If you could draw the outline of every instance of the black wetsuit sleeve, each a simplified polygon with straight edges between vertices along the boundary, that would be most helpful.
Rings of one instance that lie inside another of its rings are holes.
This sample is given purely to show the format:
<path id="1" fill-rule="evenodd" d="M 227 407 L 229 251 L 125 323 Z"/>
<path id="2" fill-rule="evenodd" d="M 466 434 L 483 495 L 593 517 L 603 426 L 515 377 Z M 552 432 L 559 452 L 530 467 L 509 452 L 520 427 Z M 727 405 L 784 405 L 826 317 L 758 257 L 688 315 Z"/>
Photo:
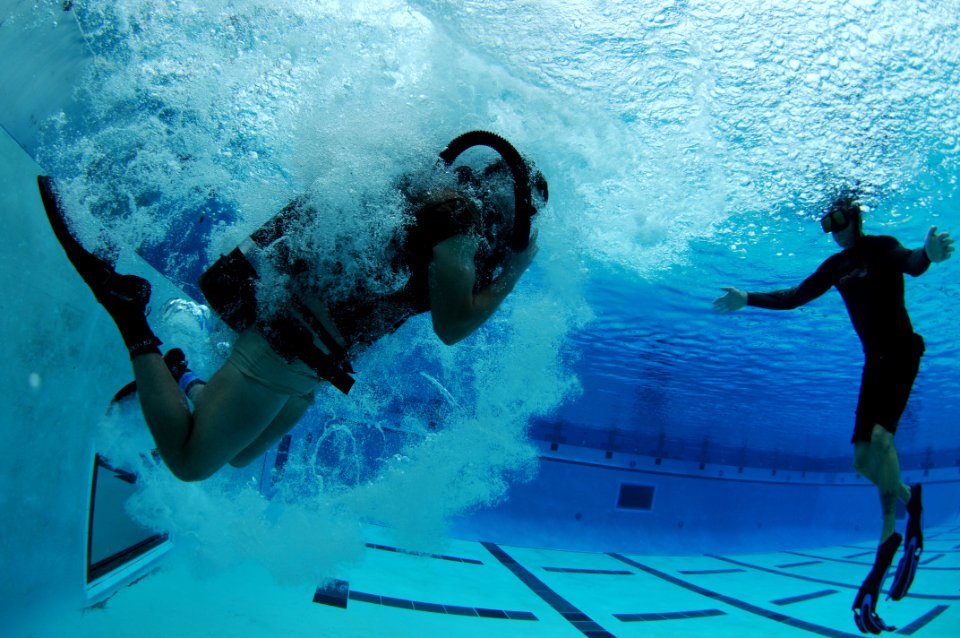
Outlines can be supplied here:
<path id="1" fill-rule="evenodd" d="M 747 292 L 747 305 L 774 310 L 788 310 L 797 308 L 819 297 L 829 290 L 835 284 L 835 277 L 833 273 L 832 260 L 828 259 L 815 272 L 796 287 L 769 292 Z"/>
<path id="2" fill-rule="evenodd" d="M 885 238 L 889 241 L 889 246 L 887 254 L 887 259 L 899 269 L 903 273 L 916 277 L 926 272 L 931 264 L 924 247 L 912 250 L 906 248 L 893 238 Z"/>

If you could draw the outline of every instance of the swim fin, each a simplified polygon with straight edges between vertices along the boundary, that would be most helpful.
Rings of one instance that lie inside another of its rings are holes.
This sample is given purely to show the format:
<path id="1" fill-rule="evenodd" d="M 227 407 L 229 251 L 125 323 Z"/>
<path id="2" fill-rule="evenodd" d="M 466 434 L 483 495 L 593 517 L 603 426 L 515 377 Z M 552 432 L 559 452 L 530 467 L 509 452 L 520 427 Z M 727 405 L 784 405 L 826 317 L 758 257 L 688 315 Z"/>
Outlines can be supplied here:
<path id="1" fill-rule="evenodd" d="M 922 518 L 922 484 L 916 484 L 911 487 L 911 496 L 907 506 L 909 516 L 907 525 L 905 546 L 903 556 L 899 562 L 893 582 L 887 598 L 898 601 L 906 596 L 914 579 L 923 549 Z"/>
<path id="2" fill-rule="evenodd" d="M 151 287 L 148 281 L 135 275 L 123 275 L 116 272 L 113 264 L 98 257 L 84 248 L 71 233 L 65 219 L 51 178 L 47 176 L 37 176 L 37 183 L 47 218 L 56 237 L 77 272 L 92 291 L 97 300 L 113 318 L 132 358 L 141 354 L 159 353 L 160 340 L 153 334 L 146 321 L 147 307 L 150 300 Z"/>
<path id="3" fill-rule="evenodd" d="M 83 279 L 92 287 L 108 279 L 110 275 L 114 272 L 113 265 L 88 252 L 72 235 L 62 214 L 59 199 L 55 192 L 52 179 L 48 176 L 37 176 L 37 182 L 41 198 L 47 217 L 56 237 L 66 253 L 69 259 Z"/>
<path id="4" fill-rule="evenodd" d="M 892 562 L 894 556 L 902 541 L 901 535 L 895 532 L 879 546 L 873 566 L 857 593 L 853 606 L 855 624 L 862 633 L 879 634 L 884 631 L 895 631 L 896 628 L 888 625 L 877 615 L 875 608 L 886 573 Z"/>
<path id="5" fill-rule="evenodd" d="M 84 281 L 91 289 L 99 302 L 104 305 L 126 302 L 141 302 L 144 308 L 149 300 L 150 286 L 146 280 L 135 276 L 117 274 L 112 264 L 87 251 L 71 233 L 63 216 L 59 200 L 53 188 L 53 180 L 47 176 L 37 176 L 37 182 L 43 204 L 49 223 L 68 258 Z"/>

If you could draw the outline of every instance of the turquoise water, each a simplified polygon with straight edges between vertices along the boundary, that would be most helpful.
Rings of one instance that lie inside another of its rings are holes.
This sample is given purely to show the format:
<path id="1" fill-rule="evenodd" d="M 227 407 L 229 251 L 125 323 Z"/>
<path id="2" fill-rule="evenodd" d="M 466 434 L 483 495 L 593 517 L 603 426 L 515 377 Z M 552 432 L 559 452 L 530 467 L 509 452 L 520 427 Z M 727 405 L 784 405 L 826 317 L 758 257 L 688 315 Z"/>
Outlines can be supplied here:
<path id="1" fill-rule="evenodd" d="M 11 512 L 2 547 L 17 576 L 7 607 L 57 605 L 71 614 L 82 608 L 77 568 L 93 450 L 137 471 L 143 480 L 126 509 L 135 521 L 177 539 L 170 560 L 219 577 L 249 562 L 278 583 L 316 583 L 363 555 L 365 525 L 382 525 L 397 546 L 430 547 L 450 535 L 562 549 L 641 551 L 624 538 L 672 554 L 720 547 L 787 546 L 829 527 L 835 545 L 874 536 L 873 520 L 858 527 L 836 512 L 847 498 L 823 486 L 801 503 L 824 502 L 826 511 L 796 516 L 784 481 L 851 482 L 848 444 L 861 361 L 859 347 L 836 292 L 792 313 L 713 314 L 709 304 L 723 285 L 765 290 L 796 284 L 836 249 L 815 221 L 834 188 L 858 181 L 869 207 L 866 229 L 918 247 L 931 223 L 957 234 L 960 96 L 958 3 L 828 2 L 806 7 L 770 2 L 255 2 L 124 2 L 0 3 L 0 33 L 24 45 L 6 49 L 6 76 L 31 89 L 4 101 L 4 216 L 16 238 L 2 262 L 5 295 L 18 306 L 2 323 L 9 405 L 4 417 L 3 512 Z M 39 212 L 30 180 L 40 170 L 58 176 L 77 232 L 87 245 L 109 248 L 160 283 L 152 316 L 165 343 L 183 346 L 199 371 L 208 374 L 221 363 L 231 335 L 166 300 L 190 296 L 197 273 L 296 195 L 308 189 L 332 212 L 319 242 L 347 236 L 372 251 L 398 220 L 390 189 L 400 175 L 431 160 L 452 136 L 475 127 L 498 131 L 537 162 L 550 181 L 551 202 L 538 221 L 540 252 L 535 265 L 488 327 L 455 349 L 439 345 L 425 320 L 414 320 L 356 361 L 361 380 L 348 400 L 326 393 L 295 432 L 283 481 L 265 490 L 259 470 L 225 471 L 204 485 L 182 485 L 141 457 L 151 441 L 135 413 L 103 415 L 110 395 L 130 377 L 118 338 L 61 258 Z M 934 472 L 942 510 L 928 512 L 934 523 L 955 521 L 960 411 L 954 305 L 960 295 L 955 259 L 906 284 L 908 307 L 928 352 L 896 440 L 908 473 Z M 602 474 L 553 473 L 552 457 L 633 471 L 668 463 L 671 476 L 778 473 L 777 481 L 749 493 L 769 527 L 746 526 L 722 493 L 747 494 L 732 484 L 717 491 L 698 483 L 633 527 L 591 511 L 587 496 L 573 497 L 574 485 L 601 486 Z M 545 504 L 539 528 L 521 515 L 539 503 Z M 46 77 L 49 56 L 71 72 Z M 874 514 L 873 494 L 849 508 Z M 46 41 L 67 42 L 59 56 Z"/>

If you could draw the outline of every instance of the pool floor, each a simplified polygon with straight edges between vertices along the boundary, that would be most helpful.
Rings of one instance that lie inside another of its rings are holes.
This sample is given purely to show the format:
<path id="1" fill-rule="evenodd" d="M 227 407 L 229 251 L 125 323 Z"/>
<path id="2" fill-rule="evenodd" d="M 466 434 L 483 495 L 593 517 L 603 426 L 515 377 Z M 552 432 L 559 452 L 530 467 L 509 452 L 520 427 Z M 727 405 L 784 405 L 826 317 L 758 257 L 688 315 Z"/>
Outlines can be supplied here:
<path id="1" fill-rule="evenodd" d="M 208 636 L 465 637 L 685 636 L 742 637 L 859 636 L 850 608 L 860 582 L 870 569 L 875 549 L 871 543 L 751 555 L 652 556 L 558 551 L 446 539 L 437 549 L 414 552 L 390 544 L 388 529 L 368 528 L 364 556 L 324 583 L 291 586 L 279 583 L 262 567 L 251 565 L 202 574 L 179 559 L 171 559 L 153 574 L 117 592 L 110 600 L 71 621 L 60 621 L 32 635 L 176 637 Z M 878 612 L 900 634 L 928 637 L 960 637 L 960 525 L 928 530 L 925 552 L 909 597 L 898 602 L 882 600 Z"/>

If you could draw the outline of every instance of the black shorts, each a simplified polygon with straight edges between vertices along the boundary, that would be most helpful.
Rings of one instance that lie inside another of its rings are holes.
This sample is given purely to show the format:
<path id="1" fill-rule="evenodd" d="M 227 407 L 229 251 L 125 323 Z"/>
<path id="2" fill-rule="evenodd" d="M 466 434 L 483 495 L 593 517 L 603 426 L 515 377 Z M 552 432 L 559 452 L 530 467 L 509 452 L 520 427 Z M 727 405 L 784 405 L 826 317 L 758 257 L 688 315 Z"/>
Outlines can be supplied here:
<path id="1" fill-rule="evenodd" d="M 910 346 L 901 351 L 882 355 L 868 355 L 864 365 L 856 414 L 856 422 L 852 442 L 870 442 L 874 425 L 879 425 L 894 435 L 901 417 L 907 404 L 919 367 L 920 360 L 925 349 L 923 339 L 917 334 Z"/>

